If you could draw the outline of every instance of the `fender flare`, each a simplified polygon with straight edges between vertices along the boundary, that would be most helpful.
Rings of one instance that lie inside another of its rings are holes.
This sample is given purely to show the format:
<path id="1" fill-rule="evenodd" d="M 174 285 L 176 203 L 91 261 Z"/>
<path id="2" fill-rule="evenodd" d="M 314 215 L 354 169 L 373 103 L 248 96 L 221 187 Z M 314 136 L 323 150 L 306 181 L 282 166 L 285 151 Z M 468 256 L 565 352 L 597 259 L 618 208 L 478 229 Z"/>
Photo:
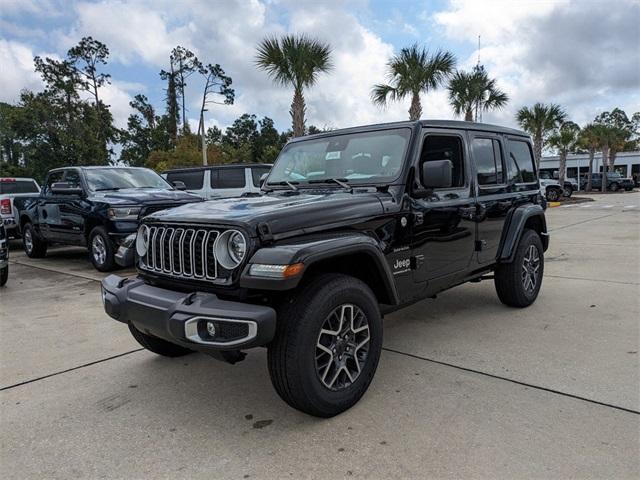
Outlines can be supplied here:
<path id="1" fill-rule="evenodd" d="M 400 302 L 393 275 L 380 246 L 375 239 L 362 233 L 351 233 L 347 234 L 337 234 L 328 238 L 317 239 L 310 239 L 306 242 L 282 243 L 257 249 L 243 270 L 240 280 L 240 287 L 265 290 L 289 290 L 297 287 L 309 268 L 321 261 L 356 254 L 362 254 L 367 256 L 376 272 L 379 276 L 382 283 L 381 287 L 392 304 L 396 306 Z M 252 264 L 292 265 L 296 263 L 304 263 L 304 269 L 302 274 L 289 279 L 282 279 L 251 276 L 249 272 Z"/>
<path id="2" fill-rule="evenodd" d="M 516 250 L 525 227 L 528 220 L 535 217 L 539 220 L 541 227 L 540 233 L 544 251 L 548 250 L 549 240 L 549 236 L 547 230 L 545 214 L 542 206 L 535 204 L 526 204 L 513 209 L 507 217 L 503 231 L 497 258 L 499 263 L 509 263 L 513 261 L 515 256 Z"/>

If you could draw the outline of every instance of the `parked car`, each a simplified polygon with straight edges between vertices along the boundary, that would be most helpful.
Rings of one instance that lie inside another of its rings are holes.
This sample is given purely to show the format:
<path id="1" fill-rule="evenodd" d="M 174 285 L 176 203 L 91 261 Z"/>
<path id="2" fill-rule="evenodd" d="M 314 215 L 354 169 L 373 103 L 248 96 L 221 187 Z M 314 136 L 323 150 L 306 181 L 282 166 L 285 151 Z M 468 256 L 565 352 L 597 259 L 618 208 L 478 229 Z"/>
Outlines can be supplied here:
<path id="1" fill-rule="evenodd" d="M 143 219 L 136 241 L 138 277 L 130 279 L 111 274 L 101 283 L 105 312 L 116 320 L 127 324 L 134 338 L 146 349 L 169 358 L 200 351 L 231 363 L 243 360 L 247 349 L 266 345 L 269 371 L 275 390 L 290 406 L 312 415 L 329 418 L 353 406 L 365 393 L 375 373 L 382 347 L 382 315 L 466 282 L 493 279 L 499 299 L 508 306 L 525 307 L 536 301 L 543 277 L 544 255 L 549 241 L 530 137 L 523 132 L 496 126 L 450 121 L 414 121 L 346 129 L 293 139 L 284 147 L 263 186 L 263 196 L 202 202 L 154 213 Z"/>
<path id="2" fill-rule="evenodd" d="M 39 196 L 19 198 L 15 200 L 19 215 L 19 223 L 23 238 L 24 250 L 29 257 L 36 258 L 45 256 L 49 244 L 56 243 L 89 247 L 92 264 L 100 271 L 110 271 L 118 265 L 124 266 L 134 261 L 129 247 L 135 242 L 135 235 L 140 219 L 150 213 L 188 203 L 202 201 L 199 197 L 176 189 L 165 181 L 160 175 L 146 168 L 118 167 L 69 167 L 54 169 L 49 172 L 44 186 Z"/>
<path id="3" fill-rule="evenodd" d="M 571 197 L 574 191 L 579 190 L 577 180 L 573 178 L 569 177 L 565 177 L 564 183 L 562 191 L 562 196 L 567 197 Z M 555 184 L 559 185 L 559 181 L 557 175 L 557 171 L 552 173 L 548 170 L 541 170 L 539 173 L 539 179 L 544 180 L 555 181 Z M 553 182 L 549 182 L 549 185 L 554 184 Z"/>
<path id="4" fill-rule="evenodd" d="M 13 177 L 2 177 L 0 180 L 0 221 L 5 227 L 8 236 L 13 237 L 18 236 L 19 232 L 18 224 L 16 220 L 17 214 L 14 204 L 14 199 L 21 197 L 29 197 L 40 192 L 40 188 L 37 182 L 33 178 Z"/>
<path id="5" fill-rule="evenodd" d="M 4 225 L 0 223 L 0 287 L 5 285 L 7 283 L 9 271 L 9 255 L 8 236 L 5 229 Z"/>
<path id="6" fill-rule="evenodd" d="M 632 191 L 635 185 L 634 182 L 631 178 L 625 178 L 620 174 L 616 172 L 607 172 L 606 175 L 607 182 L 606 189 L 614 192 L 623 189 L 627 191 Z M 592 189 L 597 190 L 601 190 L 602 186 L 602 173 L 592 173 L 591 182 Z M 581 180 L 581 188 L 585 190 L 588 180 L 588 174 L 584 174 Z"/>
<path id="7" fill-rule="evenodd" d="M 207 200 L 219 198 L 239 197 L 254 194 L 260 194 L 260 178 L 271 169 L 271 164 L 235 164 L 230 165 L 199 167 L 169 170 L 161 173 L 169 182 L 180 181 L 184 183 L 188 192 L 198 195 Z"/>
<path id="8" fill-rule="evenodd" d="M 540 180 L 541 191 L 544 192 L 544 195 L 547 201 L 551 202 L 555 202 L 560 200 L 564 193 L 564 189 L 562 188 L 557 180 L 549 178 L 542 178 L 541 176 Z"/>

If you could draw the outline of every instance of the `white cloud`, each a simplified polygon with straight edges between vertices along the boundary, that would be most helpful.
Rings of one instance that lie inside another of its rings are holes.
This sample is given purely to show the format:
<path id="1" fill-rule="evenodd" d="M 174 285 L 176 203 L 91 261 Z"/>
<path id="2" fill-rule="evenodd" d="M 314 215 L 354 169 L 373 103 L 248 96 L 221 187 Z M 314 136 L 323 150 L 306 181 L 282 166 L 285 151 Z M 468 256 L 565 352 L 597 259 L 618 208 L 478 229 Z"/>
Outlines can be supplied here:
<path id="1" fill-rule="evenodd" d="M 18 100 L 21 90 L 26 89 L 38 89 L 42 87 L 42 83 L 39 76 L 34 70 L 33 63 L 34 53 L 30 47 L 22 43 L 0 39 L 0 101 L 10 102 L 14 102 Z"/>

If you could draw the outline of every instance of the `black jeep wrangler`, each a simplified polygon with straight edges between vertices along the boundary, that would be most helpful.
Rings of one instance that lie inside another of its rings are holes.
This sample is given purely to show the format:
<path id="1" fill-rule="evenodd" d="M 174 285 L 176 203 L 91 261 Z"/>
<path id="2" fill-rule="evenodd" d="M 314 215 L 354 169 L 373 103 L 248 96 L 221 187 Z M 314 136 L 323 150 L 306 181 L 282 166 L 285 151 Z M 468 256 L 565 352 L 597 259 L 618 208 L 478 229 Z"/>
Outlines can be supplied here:
<path id="1" fill-rule="evenodd" d="M 163 356 L 180 356 L 196 350 L 232 363 L 244 359 L 244 349 L 267 346 L 269 371 L 276 391 L 289 405 L 314 416 L 329 417 L 348 409 L 360 399 L 372 380 L 382 350 L 383 315 L 465 282 L 493 278 L 500 301 L 512 307 L 526 307 L 536 300 L 543 278 L 543 254 L 549 243 L 530 139 L 523 132 L 490 125 L 448 121 L 417 121 L 352 128 L 291 140 L 284 148 L 262 186 L 262 196 L 194 203 L 146 216 L 136 238 L 138 278 L 110 276 L 102 282 L 103 307 L 112 318 L 127 324 L 134 338 L 147 349 Z"/>

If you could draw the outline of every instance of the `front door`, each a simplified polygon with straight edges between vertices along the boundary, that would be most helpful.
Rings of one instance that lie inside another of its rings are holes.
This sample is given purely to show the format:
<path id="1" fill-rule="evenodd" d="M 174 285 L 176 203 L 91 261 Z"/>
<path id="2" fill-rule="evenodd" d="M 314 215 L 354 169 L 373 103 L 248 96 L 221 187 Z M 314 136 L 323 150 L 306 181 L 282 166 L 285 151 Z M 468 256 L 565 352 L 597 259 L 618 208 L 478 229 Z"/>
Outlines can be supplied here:
<path id="1" fill-rule="evenodd" d="M 474 253 L 475 231 L 475 199 L 471 189 L 465 133 L 461 132 L 443 130 L 425 131 L 418 166 L 419 172 L 425 162 L 441 160 L 451 160 L 453 167 L 451 187 L 434 189 L 422 198 L 411 198 L 412 224 L 412 259 L 414 263 L 414 282 L 427 282 L 425 288 L 430 292 L 438 291 L 441 286 L 449 284 L 452 277 L 461 276 L 468 269 Z"/>

